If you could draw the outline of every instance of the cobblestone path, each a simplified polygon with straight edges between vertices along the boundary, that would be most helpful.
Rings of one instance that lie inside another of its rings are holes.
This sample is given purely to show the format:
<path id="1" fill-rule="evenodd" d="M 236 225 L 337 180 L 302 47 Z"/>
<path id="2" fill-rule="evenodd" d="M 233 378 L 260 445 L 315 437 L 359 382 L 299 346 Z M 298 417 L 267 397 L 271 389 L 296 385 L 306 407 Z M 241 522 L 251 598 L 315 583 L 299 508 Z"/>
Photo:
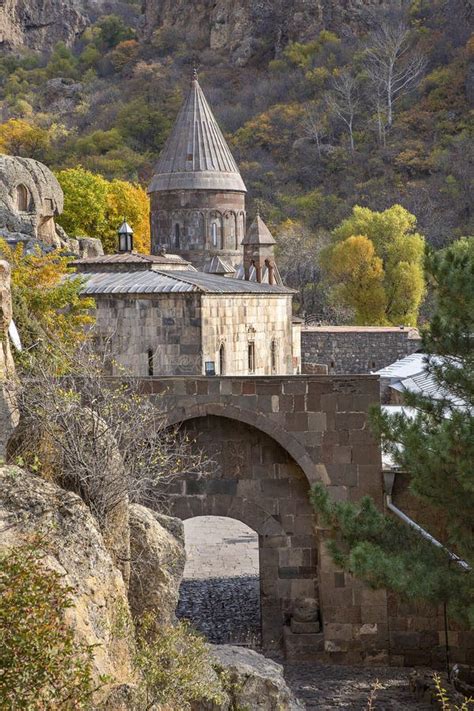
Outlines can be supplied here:
<path id="1" fill-rule="evenodd" d="M 285 664 L 285 677 L 297 697 L 305 704 L 307 711 L 325 711 L 336 709 L 351 711 L 366 711 L 370 692 L 377 679 L 383 688 L 376 692 L 372 707 L 373 711 L 432 711 L 434 707 L 430 704 L 418 701 L 409 689 L 408 680 L 410 669 L 387 667 L 357 667 L 304 663 Z"/>

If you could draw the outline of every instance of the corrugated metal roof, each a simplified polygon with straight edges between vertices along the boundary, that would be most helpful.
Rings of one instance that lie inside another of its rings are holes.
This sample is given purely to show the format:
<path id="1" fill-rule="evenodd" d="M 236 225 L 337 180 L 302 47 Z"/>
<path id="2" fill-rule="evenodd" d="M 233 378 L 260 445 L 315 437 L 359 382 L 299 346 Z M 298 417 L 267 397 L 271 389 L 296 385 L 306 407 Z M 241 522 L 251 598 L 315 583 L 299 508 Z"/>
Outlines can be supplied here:
<path id="1" fill-rule="evenodd" d="M 81 291 L 82 295 L 107 294 L 134 294 L 182 292 L 187 293 L 197 292 L 204 293 L 240 294 L 250 293 L 266 295 L 277 294 L 290 294 L 295 292 L 285 287 L 238 280 L 201 272 L 181 271 L 174 271 L 166 272 L 155 270 L 137 272 L 107 272 L 99 273 L 87 272 L 77 275 L 84 279 L 85 283 Z"/>
<path id="2" fill-rule="evenodd" d="M 125 264 L 144 263 L 157 264 L 178 263 L 183 264 L 183 267 L 189 263 L 178 255 L 173 254 L 159 255 L 148 255 L 135 252 L 128 252 L 126 253 L 120 253 L 109 255 L 101 255 L 93 257 L 84 258 L 75 260 L 71 265 L 106 264 Z"/>
<path id="3" fill-rule="evenodd" d="M 427 355 L 423 353 L 413 353 L 375 372 L 374 374 L 379 375 L 381 378 L 399 380 L 410 377 L 423 372 L 425 369 L 425 362 Z"/>
<path id="4" fill-rule="evenodd" d="M 225 190 L 247 192 L 236 163 L 195 76 L 188 94 L 180 110 L 172 131 L 162 151 L 155 168 L 155 172 L 148 190 L 150 192 L 180 189 L 191 189 Z"/>
<path id="5" fill-rule="evenodd" d="M 234 274 L 236 270 L 233 266 L 229 264 L 220 257 L 218 256 L 213 256 L 211 259 L 206 261 L 203 268 L 204 273 L 217 274 Z"/>

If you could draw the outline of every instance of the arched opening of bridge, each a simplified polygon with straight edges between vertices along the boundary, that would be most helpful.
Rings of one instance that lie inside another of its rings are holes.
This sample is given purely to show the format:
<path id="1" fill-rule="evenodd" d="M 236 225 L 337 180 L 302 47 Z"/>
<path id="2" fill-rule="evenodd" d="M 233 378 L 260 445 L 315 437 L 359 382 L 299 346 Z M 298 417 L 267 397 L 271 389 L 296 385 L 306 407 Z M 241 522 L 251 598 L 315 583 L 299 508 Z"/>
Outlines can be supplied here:
<path id="1" fill-rule="evenodd" d="M 187 559 L 177 612 L 178 617 L 188 619 L 210 642 L 218 644 L 229 643 L 259 648 L 261 643 L 260 579 L 259 572 L 259 538 L 257 533 L 241 521 L 223 516 L 199 516 L 187 519 L 184 523 Z"/>

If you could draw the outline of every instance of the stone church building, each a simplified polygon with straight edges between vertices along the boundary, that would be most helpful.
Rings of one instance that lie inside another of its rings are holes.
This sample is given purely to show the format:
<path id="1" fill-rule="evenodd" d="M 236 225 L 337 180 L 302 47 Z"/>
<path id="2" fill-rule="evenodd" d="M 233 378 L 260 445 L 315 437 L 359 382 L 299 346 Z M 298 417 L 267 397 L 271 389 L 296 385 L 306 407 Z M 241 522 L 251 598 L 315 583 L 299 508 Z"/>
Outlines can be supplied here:
<path id="1" fill-rule="evenodd" d="M 152 255 L 135 254 L 131 243 L 115 255 L 94 257 L 73 262 L 84 280 L 83 294 L 94 298 L 97 305 L 97 334 L 103 344 L 107 343 L 116 364 L 109 367 L 114 375 L 122 365 L 135 375 L 292 375 L 300 372 L 300 322 L 292 316 L 293 291 L 283 284 L 274 259 L 275 241 L 259 214 L 247 230 L 245 203 L 246 188 L 230 150 L 194 75 L 186 98 L 158 162 L 150 186 Z"/>

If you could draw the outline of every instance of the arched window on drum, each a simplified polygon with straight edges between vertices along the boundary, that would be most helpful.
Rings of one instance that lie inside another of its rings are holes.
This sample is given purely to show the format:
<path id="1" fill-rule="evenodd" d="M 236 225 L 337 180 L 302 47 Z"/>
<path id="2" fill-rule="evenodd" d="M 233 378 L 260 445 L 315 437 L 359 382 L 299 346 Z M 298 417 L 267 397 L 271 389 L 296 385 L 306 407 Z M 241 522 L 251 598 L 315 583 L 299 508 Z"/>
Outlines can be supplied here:
<path id="1" fill-rule="evenodd" d="M 175 223 L 174 230 L 174 246 L 176 249 L 180 249 L 181 233 L 181 228 L 179 223 Z"/>
<path id="2" fill-rule="evenodd" d="M 211 240 L 212 246 L 217 248 L 218 244 L 218 232 L 217 225 L 214 221 L 211 225 Z"/>

